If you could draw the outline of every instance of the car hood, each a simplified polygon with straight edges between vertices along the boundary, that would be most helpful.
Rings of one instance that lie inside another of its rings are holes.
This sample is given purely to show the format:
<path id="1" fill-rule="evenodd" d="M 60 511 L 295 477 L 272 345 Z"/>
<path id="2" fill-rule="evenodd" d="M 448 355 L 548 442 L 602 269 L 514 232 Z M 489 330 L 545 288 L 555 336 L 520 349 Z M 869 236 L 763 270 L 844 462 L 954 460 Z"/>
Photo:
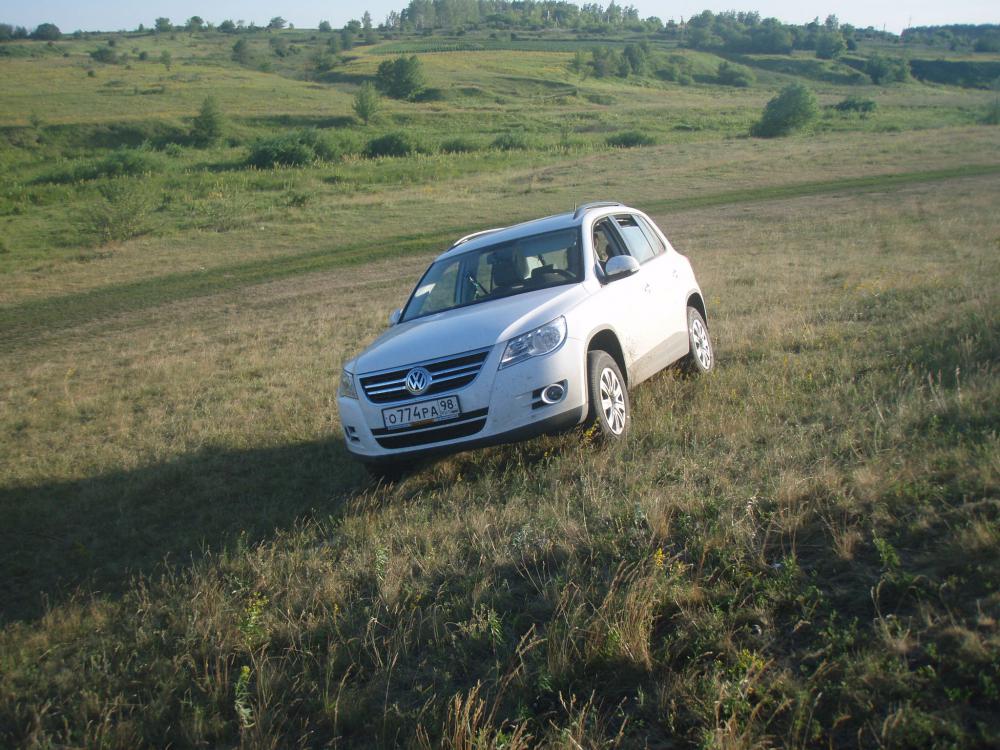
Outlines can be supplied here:
<path id="1" fill-rule="evenodd" d="M 353 370 L 357 374 L 393 368 L 491 346 L 549 322 L 578 304 L 587 294 L 583 284 L 572 284 L 534 291 L 419 318 L 389 328 L 355 359 Z"/>

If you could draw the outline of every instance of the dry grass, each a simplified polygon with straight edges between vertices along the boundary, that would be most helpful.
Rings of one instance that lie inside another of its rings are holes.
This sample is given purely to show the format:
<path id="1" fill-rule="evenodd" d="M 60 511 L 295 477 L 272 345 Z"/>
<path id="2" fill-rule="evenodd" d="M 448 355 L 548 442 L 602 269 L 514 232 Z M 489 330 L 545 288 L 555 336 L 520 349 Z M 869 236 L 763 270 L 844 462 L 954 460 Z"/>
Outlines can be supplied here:
<path id="1" fill-rule="evenodd" d="M 705 289 L 721 366 L 711 379 L 686 380 L 669 371 L 635 391 L 635 435 L 618 450 L 592 445 L 577 433 L 442 459 L 396 484 L 371 486 L 341 448 L 333 403 L 338 363 L 374 335 L 411 281 L 420 262 L 311 276 L 151 310 L 128 323 L 82 329 L 73 340 L 5 356 L 2 386 L 2 598 L 8 623 L 0 638 L 0 735 L 8 745 L 210 745 L 282 746 L 611 747 L 666 743 L 727 747 L 850 745 L 985 745 L 998 741 L 997 451 L 998 353 L 997 180 L 985 177 L 864 195 L 829 196 L 675 213 L 661 218 L 675 244 L 689 252 Z"/>

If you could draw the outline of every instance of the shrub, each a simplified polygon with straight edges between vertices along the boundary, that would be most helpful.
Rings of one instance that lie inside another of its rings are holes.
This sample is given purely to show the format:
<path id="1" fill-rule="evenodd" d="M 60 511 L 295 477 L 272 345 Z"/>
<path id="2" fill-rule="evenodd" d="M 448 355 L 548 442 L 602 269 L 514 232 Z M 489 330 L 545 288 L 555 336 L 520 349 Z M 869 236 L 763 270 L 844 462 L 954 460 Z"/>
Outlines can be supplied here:
<path id="1" fill-rule="evenodd" d="M 466 153 L 476 151 L 478 148 L 477 144 L 469 139 L 459 137 L 442 142 L 440 149 L 443 153 Z"/>
<path id="2" fill-rule="evenodd" d="M 803 127 L 816 118 L 818 110 L 815 94 L 807 87 L 798 82 L 787 86 L 775 97 L 770 100 L 765 107 L 760 121 L 752 126 L 750 135 L 767 138 L 785 135 Z"/>
<path id="3" fill-rule="evenodd" d="M 100 188 L 100 199 L 96 207 L 85 218 L 85 229 L 100 244 L 124 241 L 148 232 L 146 220 L 152 206 L 152 201 L 149 192 L 141 182 L 125 177 L 118 177 Z"/>
<path id="4" fill-rule="evenodd" d="M 988 106 L 982 121 L 983 124 L 988 125 L 1000 125 L 1000 96 L 998 96 Z"/>
<path id="5" fill-rule="evenodd" d="M 214 97 L 206 97 L 202 104 L 198 116 L 193 120 L 190 136 L 193 143 L 200 147 L 207 147 L 216 141 L 222 136 L 224 123 L 223 116 Z"/>
<path id="6" fill-rule="evenodd" d="M 278 166 L 300 166 L 319 161 L 331 160 L 339 156 L 339 151 L 316 130 L 310 129 L 257 139 L 251 146 L 246 161 L 246 165 L 260 169 L 266 169 Z"/>
<path id="7" fill-rule="evenodd" d="M 412 137 L 403 132 L 395 132 L 370 140 L 365 149 L 365 156 L 370 158 L 387 157 L 399 157 L 408 156 L 416 152 L 418 148 Z"/>
<path id="8" fill-rule="evenodd" d="M 104 177 L 121 177 L 145 175 L 154 172 L 162 166 L 161 160 L 147 150 L 139 149 L 119 148 L 100 159 L 88 161 L 69 168 L 55 171 L 39 178 L 37 182 L 60 183 L 67 183 L 92 180 Z"/>
<path id="9" fill-rule="evenodd" d="M 846 43 L 842 35 L 839 31 L 835 32 L 829 31 L 820 34 L 816 41 L 816 57 L 820 59 L 834 59 L 840 56 L 846 49 Z"/>
<path id="10" fill-rule="evenodd" d="M 491 145 L 492 148 L 503 151 L 525 150 L 531 147 L 524 135 L 520 133 L 507 132 L 502 134 L 495 138 Z"/>
<path id="11" fill-rule="evenodd" d="M 373 84 L 366 82 L 359 89 L 354 96 L 353 109 L 356 115 L 367 125 L 380 109 L 381 104 L 378 92 Z"/>
<path id="12" fill-rule="evenodd" d="M 654 137 L 642 132 L 641 131 L 624 131 L 610 136 L 605 140 L 609 146 L 621 148 L 630 148 L 655 145 L 656 141 Z"/>
<path id="13" fill-rule="evenodd" d="M 393 98 L 406 99 L 413 97 L 423 89 L 424 85 L 423 75 L 419 59 L 413 55 L 408 57 L 400 57 L 380 63 L 376 72 L 375 85 L 384 94 Z"/>
<path id="14" fill-rule="evenodd" d="M 875 54 L 868 58 L 864 71 L 869 75 L 873 83 L 878 84 L 890 82 L 905 82 L 909 76 L 908 62 L 899 58 L 890 58 Z"/>
<path id="15" fill-rule="evenodd" d="M 755 77 L 753 73 L 748 67 L 724 61 L 719 64 L 717 72 L 717 80 L 719 84 L 737 87 L 749 87 L 754 83 Z"/>
<path id="16" fill-rule="evenodd" d="M 231 59 L 240 64 L 249 64 L 252 60 L 249 44 L 245 38 L 240 38 L 233 44 L 231 52 Z"/>
<path id="17" fill-rule="evenodd" d="M 862 98 L 857 96 L 850 96 L 833 106 L 838 112 L 857 112 L 863 116 L 865 116 L 875 111 L 877 105 L 874 100 Z"/>
<path id="18" fill-rule="evenodd" d="M 118 55 L 109 47 L 99 47 L 99 48 L 88 53 L 93 61 L 107 64 L 117 64 L 119 61 Z"/>

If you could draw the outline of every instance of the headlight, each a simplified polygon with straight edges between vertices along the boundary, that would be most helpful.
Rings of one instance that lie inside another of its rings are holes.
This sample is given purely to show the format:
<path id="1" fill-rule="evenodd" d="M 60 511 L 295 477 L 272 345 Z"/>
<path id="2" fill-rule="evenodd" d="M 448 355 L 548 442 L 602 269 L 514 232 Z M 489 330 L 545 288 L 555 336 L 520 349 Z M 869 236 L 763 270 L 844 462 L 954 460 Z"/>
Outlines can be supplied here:
<path id="1" fill-rule="evenodd" d="M 500 363 L 500 368 L 515 364 L 530 358 L 547 354 L 559 348 L 565 340 L 567 333 L 566 318 L 560 317 L 540 327 L 512 339 L 508 342 Z"/>
<path id="2" fill-rule="evenodd" d="M 353 375 L 345 369 L 343 369 L 341 374 L 340 381 L 338 388 L 338 397 L 358 398 L 355 386 Z"/>

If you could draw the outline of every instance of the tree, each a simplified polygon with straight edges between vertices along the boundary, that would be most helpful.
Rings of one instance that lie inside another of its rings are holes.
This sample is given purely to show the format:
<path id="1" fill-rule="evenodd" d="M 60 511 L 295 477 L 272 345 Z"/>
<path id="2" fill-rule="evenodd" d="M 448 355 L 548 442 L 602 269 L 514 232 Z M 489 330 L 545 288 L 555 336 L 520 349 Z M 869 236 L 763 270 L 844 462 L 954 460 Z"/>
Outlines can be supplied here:
<path id="1" fill-rule="evenodd" d="M 816 57 L 820 59 L 834 59 L 840 56 L 846 50 L 846 44 L 842 35 L 838 32 L 828 32 L 820 33 L 816 41 Z"/>
<path id="2" fill-rule="evenodd" d="M 622 52 L 623 60 L 627 63 L 629 71 L 633 74 L 638 75 L 644 75 L 647 71 L 650 48 L 648 42 L 643 41 L 638 44 L 627 44 Z"/>
<path id="3" fill-rule="evenodd" d="M 204 27 L 204 20 L 199 16 L 196 15 L 191 17 L 186 21 L 185 26 L 186 30 L 190 32 L 201 31 Z"/>
<path id="4" fill-rule="evenodd" d="M 14 28 L 12 25 L 4 23 L 0 23 L 0 42 L 8 41 L 14 38 Z"/>
<path id="5" fill-rule="evenodd" d="M 226 19 L 219 24 L 218 29 L 220 32 L 230 34 L 236 32 L 237 28 L 235 23 L 230 19 Z"/>
<path id="6" fill-rule="evenodd" d="M 377 69 L 375 83 L 378 90 L 393 98 L 402 99 L 412 98 L 423 89 L 424 85 L 423 75 L 419 59 L 415 55 L 408 57 L 399 57 L 393 60 L 382 61 Z"/>
<path id="7" fill-rule="evenodd" d="M 62 35 L 60 30 L 55 24 L 49 23 L 41 23 L 34 31 L 31 35 L 31 39 L 46 41 L 56 41 L 60 39 Z"/>
<path id="8" fill-rule="evenodd" d="M 328 33 L 332 31 L 332 27 L 329 21 L 324 20 L 319 23 L 318 27 L 318 31 Z"/>
<path id="9" fill-rule="evenodd" d="M 276 16 L 271 19 L 268 24 L 267 29 L 272 30 L 279 30 L 284 28 L 287 24 L 286 20 L 280 16 Z"/>
<path id="10" fill-rule="evenodd" d="M 759 121 L 752 126 L 750 135 L 767 138 L 786 135 L 805 126 L 818 116 L 818 108 L 815 94 L 807 87 L 800 83 L 794 83 L 787 86 L 775 97 L 768 102 Z"/>
<path id="11" fill-rule="evenodd" d="M 211 145 L 222 136 L 224 125 L 224 118 L 214 97 L 208 96 L 202 103 L 199 113 L 193 121 L 190 135 L 193 143 L 199 147 L 206 147 Z"/>
<path id="12" fill-rule="evenodd" d="M 369 82 L 364 82 L 355 95 L 353 105 L 353 109 L 356 115 L 367 125 L 375 116 L 379 110 L 381 105 L 380 95 L 374 85 Z"/>
<path id="13" fill-rule="evenodd" d="M 172 56 L 170 52 L 165 49 L 161 54 L 159 58 L 159 62 L 164 65 L 164 66 L 168 72 L 171 69 L 172 63 Z"/>
<path id="14" fill-rule="evenodd" d="M 173 31 L 173 26 L 169 18 L 163 17 L 159 17 L 155 19 L 155 24 L 154 28 L 156 32 L 164 33 Z"/>
<path id="15" fill-rule="evenodd" d="M 374 44 L 377 40 L 377 36 L 373 27 L 370 13 L 366 10 L 362 18 L 362 31 L 365 44 Z"/>

